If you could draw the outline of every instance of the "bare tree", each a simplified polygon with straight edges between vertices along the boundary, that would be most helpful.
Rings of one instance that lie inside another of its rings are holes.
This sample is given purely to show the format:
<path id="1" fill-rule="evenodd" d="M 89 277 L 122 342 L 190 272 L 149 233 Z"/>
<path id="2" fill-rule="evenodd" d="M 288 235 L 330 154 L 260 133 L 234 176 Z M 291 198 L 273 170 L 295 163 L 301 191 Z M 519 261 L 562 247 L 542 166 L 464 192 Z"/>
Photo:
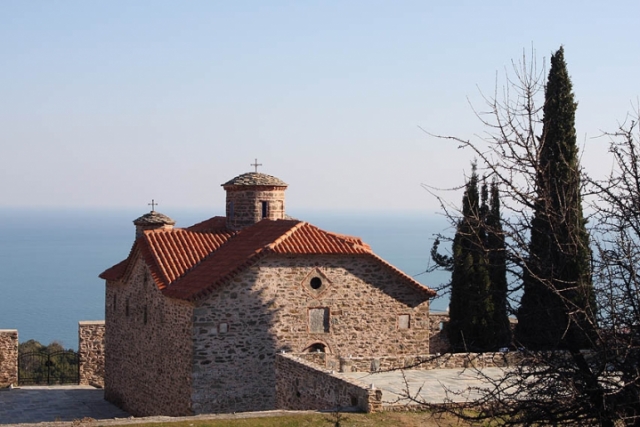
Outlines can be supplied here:
<path id="1" fill-rule="evenodd" d="M 534 275 L 561 304 L 568 320 L 565 334 L 574 334 L 577 328 L 585 345 L 581 348 L 564 345 L 537 351 L 521 349 L 521 362 L 510 368 L 499 378 L 487 378 L 480 399 L 470 403 L 477 411 L 469 412 L 461 405 L 450 405 L 445 408 L 468 420 L 494 419 L 509 425 L 634 425 L 640 422 L 640 248 L 640 149 L 638 143 L 638 112 L 616 132 L 609 135 L 616 166 L 605 180 L 590 179 L 582 170 L 583 193 L 589 195 L 594 213 L 590 219 L 591 245 L 588 249 L 593 255 L 592 263 L 597 312 L 593 312 L 593 304 L 580 305 L 569 293 L 577 287 L 569 281 L 559 288 L 557 279 L 539 275 L 538 270 L 531 268 L 529 247 L 535 207 L 553 196 L 544 192 L 545 188 L 557 189 L 563 185 L 539 186 L 541 149 L 544 144 L 541 96 L 544 92 L 544 71 L 539 71 L 533 55 L 513 64 L 513 71 L 502 90 L 484 98 L 487 110 L 475 112 L 486 131 L 472 141 L 450 136 L 435 136 L 455 142 L 473 152 L 488 175 L 500 183 L 504 217 L 503 224 L 512 280 L 510 287 L 514 307 L 521 293 L 523 276 Z M 556 229 L 550 228 L 548 240 L 566 242 Z M 585 244 L 582 239 L 574 239 L 573 245 Z M 564 245 L 569 254 L 577 248 Z"/>

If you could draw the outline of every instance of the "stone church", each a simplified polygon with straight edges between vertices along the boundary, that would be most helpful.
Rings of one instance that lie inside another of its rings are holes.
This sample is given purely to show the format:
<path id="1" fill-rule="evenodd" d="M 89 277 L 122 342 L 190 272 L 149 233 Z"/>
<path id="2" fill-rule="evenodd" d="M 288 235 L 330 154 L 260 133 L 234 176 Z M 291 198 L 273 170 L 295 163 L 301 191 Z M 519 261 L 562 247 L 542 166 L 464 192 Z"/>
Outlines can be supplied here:
<path id="1" fill-rule="evenodd" d="M 360 238 L 324 231 L 306 222 L 288 217 L 285 210 L 286 183 L 268 174 L 253 172 L 240 175 L 221 185 L 226 192 L 226 216 L 211 218 L 186 228 L 176 228 L 172 219 L 153 210 L 135 220 L 136 237 L 128 257 L 99 275 L 106 280 L 105 398 L 136 416 L 160 414 L 174 416 L 191 414 L 275 409 L 275 353 L 323 352 L 340 357 L 429 354 L 429 301 L 435 293 L 379 257 Z"/>

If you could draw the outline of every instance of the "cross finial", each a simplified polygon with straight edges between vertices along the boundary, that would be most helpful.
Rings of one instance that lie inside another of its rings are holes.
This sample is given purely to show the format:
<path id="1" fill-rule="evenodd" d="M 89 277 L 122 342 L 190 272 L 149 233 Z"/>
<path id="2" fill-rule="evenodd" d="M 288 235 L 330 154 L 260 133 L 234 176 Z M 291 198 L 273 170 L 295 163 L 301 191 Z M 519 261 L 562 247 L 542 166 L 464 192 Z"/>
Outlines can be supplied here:
<path id="1" fill-rule="evenodd" d="M 149 202 L 148 205 L 152 207 L 152 210 L 150 211 L 154 212 L 155 210 L 155 206 L 159 205 L 158 204 L 153 198 L 150 204 Z"/>
<path id="2" fill-rule="evenodd" d="M 258 166 L 262 166 L 263 165 L 257 162 L 257 158 L 256 158 L 253 164 L 250 165 L 255 167 L 255 171 L 257 174 L 258 170 Z"/>

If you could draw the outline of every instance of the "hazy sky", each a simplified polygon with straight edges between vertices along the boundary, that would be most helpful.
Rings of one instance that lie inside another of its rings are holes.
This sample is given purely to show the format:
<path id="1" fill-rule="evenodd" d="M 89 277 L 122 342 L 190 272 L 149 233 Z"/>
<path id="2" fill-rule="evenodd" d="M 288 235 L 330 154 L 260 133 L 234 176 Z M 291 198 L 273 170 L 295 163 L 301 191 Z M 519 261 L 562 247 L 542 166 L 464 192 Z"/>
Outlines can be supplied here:
<path id="1" fill-rule="evenodd" d="M 605 139 L 591 139 L 604 130 L 613 130 L 640 97 L 640 1 L 624 1 L 338 1 L 67 1 L 1 0 L 0 5 L 0 207 L 134 207 L 144 211 L 152 198 L 160 201 L 160 211 L 170 213 L 176 207 L 208 208 L 222 214 L 224 194 L 220 184 L 250 168 L 255 157 L 264 165 L 259 171 L 277 176 L 290 184 L 287 194 L 288 209 L 437 211 L 436 201 L 421 187 L 421 183 L 444 187 L 460 184 L 473 154 L 422 133 L 418 125 L 432 132 L 469 138 L 484 131 L 470 109 L 467 98 L 481 107 L 478 88 L 491 94 L 498 74 L 533 46 L 540 63 L 563 44 L 578 103 L 577 126 L 586 168 L 609 168 Z"/>

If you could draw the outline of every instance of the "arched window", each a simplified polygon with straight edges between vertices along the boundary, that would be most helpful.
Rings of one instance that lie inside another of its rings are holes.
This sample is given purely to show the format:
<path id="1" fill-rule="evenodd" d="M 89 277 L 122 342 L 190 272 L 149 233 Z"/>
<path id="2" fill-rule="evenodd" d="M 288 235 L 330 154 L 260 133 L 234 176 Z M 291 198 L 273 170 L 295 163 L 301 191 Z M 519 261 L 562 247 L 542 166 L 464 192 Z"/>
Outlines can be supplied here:
<path id="1" fill-rule="evenodd" d="M 314 353 L 326 353 L 326 345 L 322 343 L 314 343 L 308 347 L 304 350 L 305 352 Z"/>

